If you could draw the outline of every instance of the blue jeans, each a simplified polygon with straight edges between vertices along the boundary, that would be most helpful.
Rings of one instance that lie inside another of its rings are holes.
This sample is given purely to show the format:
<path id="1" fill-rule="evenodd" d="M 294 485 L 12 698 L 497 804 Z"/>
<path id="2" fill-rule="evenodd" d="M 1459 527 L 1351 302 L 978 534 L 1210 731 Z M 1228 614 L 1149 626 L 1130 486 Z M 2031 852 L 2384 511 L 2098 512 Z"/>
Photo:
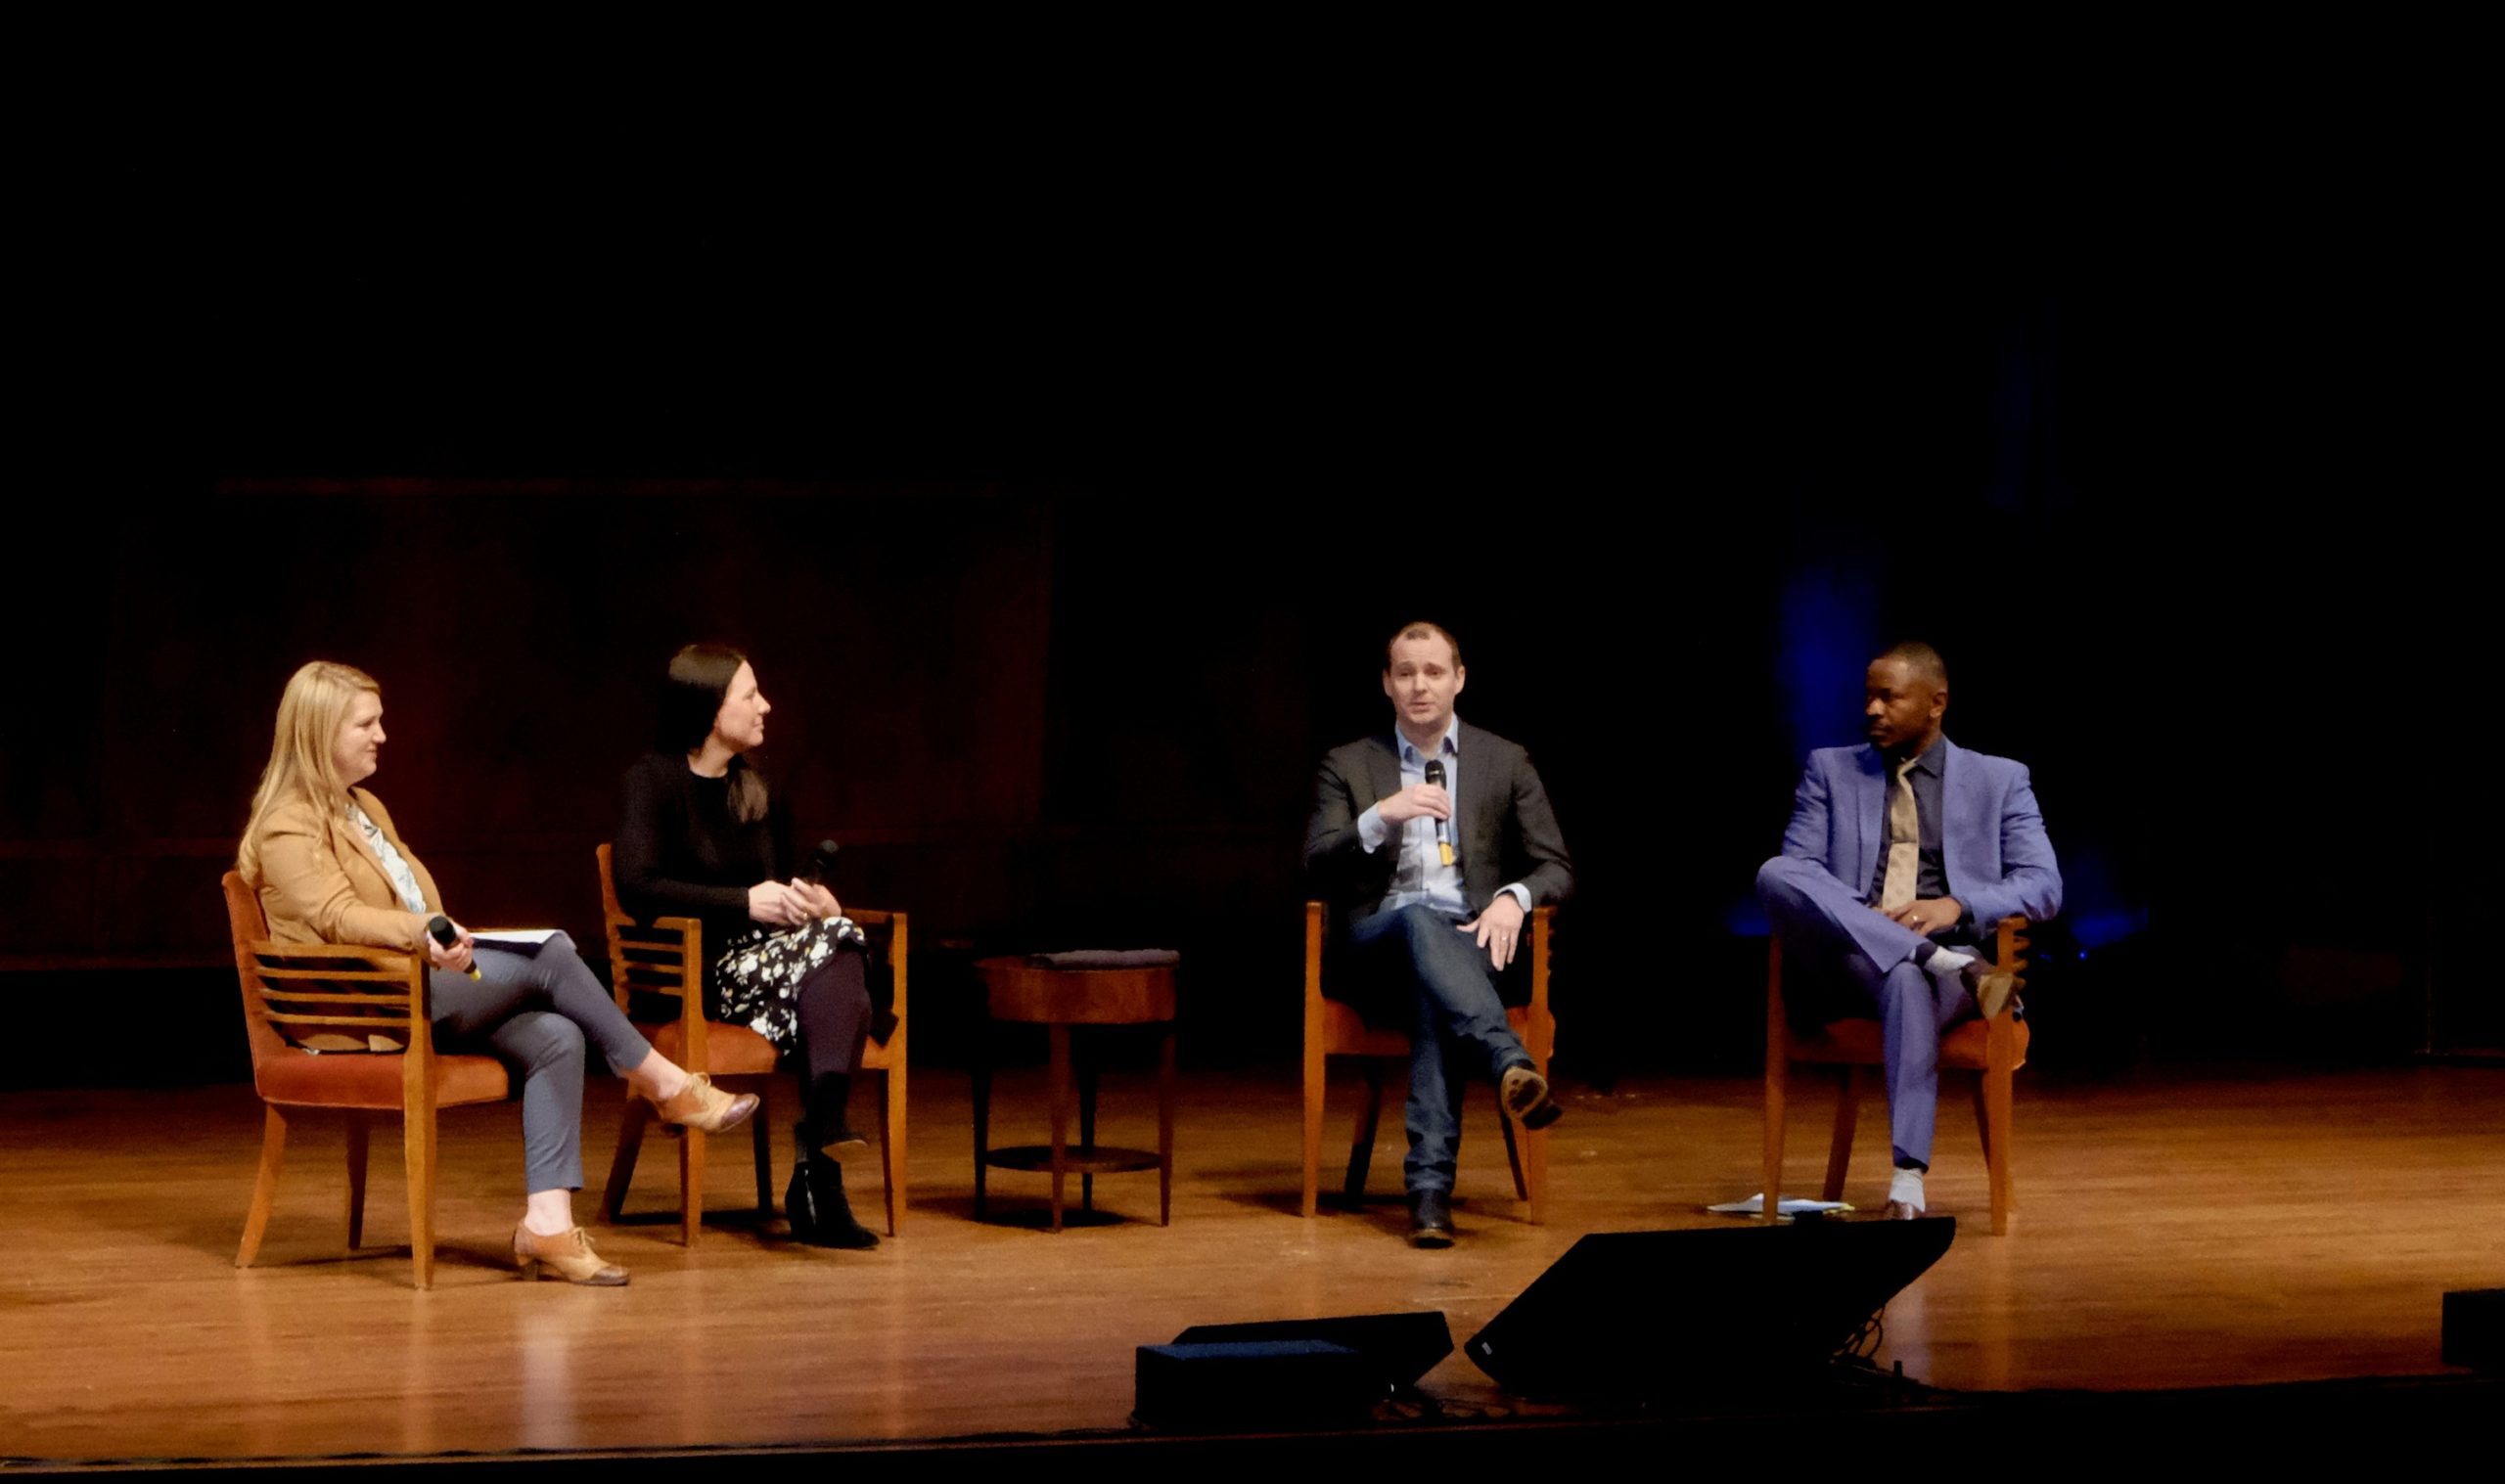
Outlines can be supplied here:
<path id="1" fill-rule="evenodd" d="M 1360 970 L 1395 982 L 1404 976 L 1412 988 L 1412 1051 L 1405 1115 L 1408 1148 L 1403 1170 L 1407 1191 L 1448 1192 L 1453 1187 L 1460 1134 L 1460 1101 L 1469 1076 L 1482 1071 L 1493 1080 L 1510 1067 L 1533 1062 L 1510 1028 L 1497 991 L 1494 968 L 1473 935 L 1458 931 L 1459 921 L 1420 904 L 1355 919 L 1348 931 L 1353 960 Z"/>

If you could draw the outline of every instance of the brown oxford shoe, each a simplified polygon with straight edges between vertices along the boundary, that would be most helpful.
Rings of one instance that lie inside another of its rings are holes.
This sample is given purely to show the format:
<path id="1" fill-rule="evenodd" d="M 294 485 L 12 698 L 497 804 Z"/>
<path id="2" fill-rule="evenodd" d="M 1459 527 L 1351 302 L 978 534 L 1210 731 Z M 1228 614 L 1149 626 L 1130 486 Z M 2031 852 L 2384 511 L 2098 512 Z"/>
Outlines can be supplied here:
<path id="1" fill-rule="evenodd" d="M 514 1251 L 523 1279 L 557 1278 L 578 1284 L 600 1286 L 622 1286 L 630 1282 L 627 1271 L 597 1256 L 587 1234 L 579 1226 L 558 1236 L 542 1236 L 518 1225 L 514 1239 Z"/>
<path id="2" fill-rule="evenodd" d="M 755 1112 L 761 1101 L 753 1094 L 729 1095 L 713 1087 L 707 1074 L 695 1073 L 675 1096 L 655 1102 L 656 1114 L 662 1122 L 714 1134 L 737 1128 Z"/>

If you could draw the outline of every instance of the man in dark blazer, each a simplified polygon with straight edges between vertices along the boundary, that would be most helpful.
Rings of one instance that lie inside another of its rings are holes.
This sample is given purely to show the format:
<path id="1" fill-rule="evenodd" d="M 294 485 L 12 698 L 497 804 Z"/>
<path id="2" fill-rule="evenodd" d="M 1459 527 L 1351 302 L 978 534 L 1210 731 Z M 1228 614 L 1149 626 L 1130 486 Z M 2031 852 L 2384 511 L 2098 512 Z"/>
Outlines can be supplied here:
<path id="1" fill-rule="evenodd" d="M 1865 674 L 1866 745 L 1815 750 L 1807 761 L 1779 855 L 1761 866 L 1756 883 L 1771 925 L 1784 945 L 1787 1002 L 1814 1007 L 1830 985 L 1851 999 L 1832 1006 L 1843 1014 L 1880 1012 L 1895 1167 L 1887 1213 L 1895 1219 L 1921 1216 L 1936 1113 L 1937 1045 L 1941 1033 L 1964 1017 L 2000 1012 L 2015 981 L 1974 951 L 2006 915 L 2044 921 L 2058 913 L 2063 883 L 2024 764 L 1958 747 L 1940 730 L 1948 694 L 1944 665 L 1931 646 L 1907 642 L 1874 658 Z"/>
<path id="2" fill-rule="evenodd" d="M 1449 1208 L 1460 1132 L 1459 1103 L 1468 1077 L 1483 1074 L 1498 1084 L 1503 1106 L 1527 1128 L 1543 1127 L 1559 1115 L 1547 1086 L 1506 1020 L 1498 980 L 1513 966 L 1530 908 L 1562 901 L 1571 888 L 1571 866 L 1540 779 L 1522 746 L 1457 720 L 1453 704 L 1466 680 L 1455 640 L 1437 625 L 1420 622 L 1404 626 L 1388 645 L 1383 686 L 1395 713 L 1391 730 L 1332 749 L 1319 768 L 1303 857 L 1316 891 L 1334 910 L 1332 991 L 1374 1021 L 1394 1023 L 1412 1034 L 1411 1079 L 1405 1113 L 1409 1149 L 1404 1165 L 1415 1245 L 1443 1248 L 1453 1240 Z"/>

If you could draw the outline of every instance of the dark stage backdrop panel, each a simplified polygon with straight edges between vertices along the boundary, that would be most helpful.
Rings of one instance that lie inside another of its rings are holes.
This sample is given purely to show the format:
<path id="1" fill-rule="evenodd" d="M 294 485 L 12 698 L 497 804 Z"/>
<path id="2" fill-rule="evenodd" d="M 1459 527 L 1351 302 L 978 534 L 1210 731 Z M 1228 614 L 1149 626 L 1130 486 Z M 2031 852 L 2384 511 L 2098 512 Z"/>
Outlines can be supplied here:
<path id="1" fill-rule="evenodd" d="M 795 801 L 801 828 L 843 836 L 849 869 L 879 867 L 878 895 L 961 922 L 1000 910 L 991 841 L 1027 831 L 1038 818 L 1050 600 L 1050 531 L 1038 501 L 977 491 L 865 492 L 838 501 L 682 486 L 665 499 L 632 486 L 432 489 L 419 484 L 272 495 L 231 492 L 169 508 L 116 535 L 60 519 L 103 549 L 41 574 L 20 647 L 75 635 L 66 687 L 11 719 L 0 883 L 13 905 L 10 965 L 222 962 L 226 934 L 213 880 L 231 857 L 287 674 L 316 655 L 359 664 L 384 684 L 387 741 L 374 785 L 468 922 L 555 922 L 599 942 L 591 846 L 613 831 L 615 779 L 650 737 L 652 683 L 678 643 L 718 637 L 752 652 L 773 706 L 769 765 Z"/>

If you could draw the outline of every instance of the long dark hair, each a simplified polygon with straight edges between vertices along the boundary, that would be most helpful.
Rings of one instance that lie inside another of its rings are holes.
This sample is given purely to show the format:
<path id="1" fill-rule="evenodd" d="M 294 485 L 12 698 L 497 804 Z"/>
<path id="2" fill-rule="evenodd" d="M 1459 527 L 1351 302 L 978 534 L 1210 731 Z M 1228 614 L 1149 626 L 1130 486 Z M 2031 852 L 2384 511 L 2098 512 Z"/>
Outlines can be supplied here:
<path id="1" fill-rule="evenodd" d="M 672 656 L 658 695 L 656 746 L 664 753 L 681 757 L 693 752 L 709 737 L 729 687 L 747 656 L 731 646 L 700 642 L 683 647 Z M 761 818 L 766 813 L 767 796 L 764 782 L 744 756 L 735 754 L 730 762 L 729 802 L 734 820 L 746 824 Z"/>

